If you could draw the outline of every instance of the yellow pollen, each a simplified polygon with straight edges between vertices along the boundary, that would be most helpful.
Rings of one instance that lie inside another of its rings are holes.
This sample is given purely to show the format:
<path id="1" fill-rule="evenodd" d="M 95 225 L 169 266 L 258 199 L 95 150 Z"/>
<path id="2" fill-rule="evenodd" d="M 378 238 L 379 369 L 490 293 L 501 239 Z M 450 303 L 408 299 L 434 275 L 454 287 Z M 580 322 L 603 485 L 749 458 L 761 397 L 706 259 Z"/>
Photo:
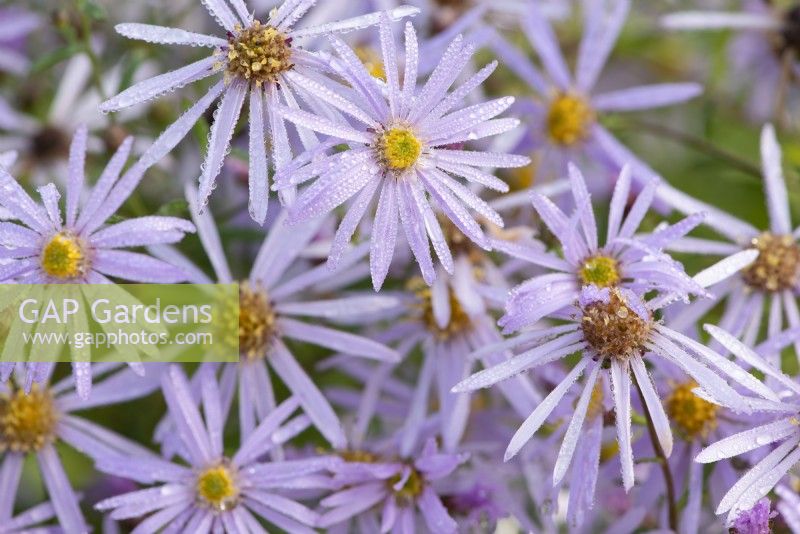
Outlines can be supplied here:
<path id="1" fill-rule="evenodd" d="M 552 99 L 546 118 L 547 134 L 552 141 L 558 144 L 568 146 L 582 140 L 587 136 L 589 128 L 596 118 L 594 112 L 583 98 L 574 94 L 566 93 L 560 93 Z"/>
<path id="2" fill-rule="evenodd" d="M 759 254 L 756 260 L 742 272 L 745 282 L 754 289 L 770 292 L 775 292 L 793 288 L 797 283 L 800 272 L 800 249 L 791 235 L 776 235 L 766 232 L 752 240 L 751 247 L 758 250 Z"/>
<path id="3" fill-rule="evenodd" d="M 688 439 L 693 439 L 698 437 L 707 438 L 709 433 L 717 427 L 717 412 L 719 407 L 694 394 L 692 390 L 697 387 L 697 383 L 691 379 L 690 381 L 677 385 L 666 400 L 666 410 L 670 418 L 676 425 L 682 435 Z"/>
<path id="4" fill-rule="evenodd" d="M 611 289 L 609 303 L 597 302 L 592 303 L 583 308 L 582 327 L 584 337 L 589 344 L 601 358 L 627 358 L 633 355 L 644 351 L 644 344 L 648 338 L 652 322 L 641 318 L 636 312 L 629 307 L 624 298 L 617 289 Z"/>
<path id="5" fill-rule="evenodd" d="M 242 78 L 259 86 L 265 83 L 273 83 L 277 81 L 280 74 L 292 68 L 291 58 L 292 54 L 290 39 L 274 27 L 267 25 L 263 25 L 256 19 L 251 26 L 245 29 L 238 25 L 229 38 L 228 46 L 222 51 L 228 74 L 234 76 Z"/>
<path id="6" fill-rule="evenodd" d="M 275 333 L 276 323 L 276 317 L 266 291 L 259 285 L 252 285 L 248 282 L 241 282 L 239 292 L 239 347 L 240 355 L 250 360 L 265 357 Z"/>
<path id="7" fill-rule="evenodd" d="M 230 509 L 235 506 L 239 493 L 239 491 L 235 484 L 234 475 L 225 465 L 220 465 L 206 469 L 198 475 L 196 487 L 198 497 L 201 502 L 217 510 L 222 511 Z"/>
<path id="8" fill-rule="evenodd" d="M 421 320 L 432 334 L 441 341 L 445 341 L 468 331 L 472 328 L 472 321 L 457 299 L 452 289 L 448 287 L 450 310 L 450 321 L 444 328 L 440 327 L 434 315 L 432 301 L 432 289 L 419 277 L 414 277 L 407 283 L 407 288 L 415 293 L 418 300 L 416 305 L 420 312 Z"/>
<path id="9" fill-rule="evenodd" d="M 53 441 L 55 437 L 54 432 L 58 417 L 50 390 L 43 389 L 37 384 L 33 384 L 30 393 L 26 394 L 21 389 L 0 395 L 0 451 L 9 450 L 15 452 L 27 453 L 41 449 L 44 445 Z"/>
<path id="10" fill-rule="evenodd" d="M 381 134 L 377 142 L 380 161 L 381 159 L 388 168 L 395 170 L 404 170 L 414 165 L 417 161 L 422 149 L 422 144 L 410 129 L 402 127 L 394 127 Z"/>
<path id="11" fill-rule="evenodd" d="M 381 80 L 386 81 L 386 74 L 381 60 L 377 53 L 372 48 L 364 46 L 355 47 L 355 53 L 358 58 L 364 65 L 370 75 Z"/>
<path id="12" fill-rule="evenodd" d="M 422 492 L 424 488 L 424 480 L 421 474 L 416 469 L 412 468 L 405 483 L 399 490 L 394 489 L 394 485 L 398 483 L 402 478 L 401 474 L 396 475 L 388 480 L 388 483 L 394 493 L 397 500 L 404 504 L 408 504 L 416 500 Z"/>
<path id="13" fill-rule="evenodd" d="M 578 277 L 583 285 L 594 285 L 602 288 L 615 286 L 619 283 L 620 279 L 617 260 L 607 256 L 597 255 L 586 259 L 578 272 Z"/>
<path id="14" fill-rule="evenodd" d="M 43 247 L 41 255 L 41 266 L 45 273 L 53 277 L 66 280 L 77 277 L 85 273 L 87 266 L 87 259 L 80 238 L 67 231 L 62 231 L 52 237 L 48 243 Z"/>

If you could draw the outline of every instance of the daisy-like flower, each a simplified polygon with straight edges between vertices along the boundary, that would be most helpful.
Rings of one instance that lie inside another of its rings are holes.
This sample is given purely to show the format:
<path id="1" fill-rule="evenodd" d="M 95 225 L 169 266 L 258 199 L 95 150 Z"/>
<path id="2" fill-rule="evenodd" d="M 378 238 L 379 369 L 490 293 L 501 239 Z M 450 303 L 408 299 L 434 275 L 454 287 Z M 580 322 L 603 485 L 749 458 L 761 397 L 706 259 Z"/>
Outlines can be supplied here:
<path id="1" fill-rule="evenodd" d="M 331 271 L 324 265 L 316 265 L 303 256 L 321 230 L 326 220 L 320 219 L 295 227 L 286 226 L 284 212 L 274 221 L 247 277 L 239 281 L 239 363 L 222 366 L 222 375 L 226 383 L 230 380 L 238 383 L 239 420 L 243 437 L 249 437 L 256 425 L 275 405 L 269 369 L 273 370 L 294 394 L 313 423 L 333 446 L 340 447 L 345 443 L 342 427 L 329 403 L 296 360 L 285 341 L 296 340 L 350 355 L 394 363 L 400 359 L 397 352 L 378 342 L 340 328 L 318 324 L 323 321 L 341 324 L 368 324 L 375 321 L 374 314 L 397 306 L 396 298 L 362 291 L 332 297 L 330 292 L 344 289 L 366 276 L 365 258 L 367 249 L 363 246 L 346 255 L 339 269 Z M 228 284 L 236 282 L 224 252 L 218 230 L 210 211 L 200 213 L 194 188 L 187 186 L 186 193 L 199 236 L 215 273 L 216 282 Z M 182 266 L 192 283 L 213 283 L 212 279 L 174 249 L 161 247 L 153 253 Z M 159 431 L 158 440 L 167 440 L 171 435 L 171 426 L 165 425 Z M 236 386 L 226 391 L 225 406 L 230 406 Z"/>
<path id="2" fill-rule="evenodd" d="M 95 185 L 85 194 L 85 160 L 87 129 L 83 126 L 75 134 L 70 149 L 64 218 L 59 207 L 60 195 L 53 183 L 39 188 L 43 205 L 38 205 L 9 173 L 0 166 L 0 207 L 8 211 L 13 220 L 0 222 L 0 257 L 6 260 L 0 267 L 0 283 L 57 284 L 95 284 L 112 283 L 109 278 L 148 283 L 177 283 L 187 279 L 184 271 L 166 262 L 141 253 L 121 250 L 125 248 L 177 242 L 195 229 L 193 223 L 175 217 L 151 216 L 135 218 L 112 224 L 105 223 L 126 199 L 141 176 L 141 166 L 135 165 L 120 177 L 132 145 L 132 138 L 127 139 L 111 159 Z M 91 386 L 91 375 L 88 371 L 89 363 L 75 361 L 74 366 L 80 394 L 88 397 Z M 0 366 L 0 379 L 6 380 L 14 367 L 14 362 L 3 362 Z M 35 376 L 38 372 L 34 368 L 42 366 L 41 362 L 29 364 L 29 371 Z"/>
<path id="3" fill-rule="evenodd" d="M 19 222 L 3 222 L 0 238 L 3 256 L 14 260 L 0 269 L 0 283 L 14 278 L 21 283 L 110 283 L 109 277 L 144 283 L 175 283 L 185 280 L 185 273 L 172 265 L 144 254 L 120 250 L 124 248 L 179 242 L 187 232 L 194 232 L 194 225 L 187 221 L 173 217 L 152 216 L 136 218 L 105 226 L 106 221 L 127 198 L 132 189 L 131 178 L 139 173 L 135 169 L 119 177 L 131 148 L 132 138 L 128 138 L 111 159 L 95 185 L 85 197 L 85 161 L 87 129 L 83 126 L 75 134 L 70 148 L 64 217 L 59 206 L 60 194 L 53 183 L 39 188 L 43 205 L 38 205 L 8 172 L 0 167 L 0 205 L 11 213 Z"/>
<path id="4" fill-rule="evenodd" d="M 538 175 L 545 181 L 565 176 L 567 163 L 573 161 L 585 168 L 594 167 L 618 169 L 636 159 L 599 121 L 606 113 L 647 110 L 683 102 L 701 94 L 702 86 L 693 83 L 656 84 L 632 87 L 599 94 L 591 94 L 626 19 L 630 5 L 630 0 L 615 0 L 611 2 L 584 2 L 584 32 L 579 48 L 574 77 L 570 73 L 553 29 L 534 2 L 521 21 L 523 30 L 540 59 L 544 73 L 523 53 L 496 33 L 489 42 L 500 59 L 528 85 L 534 97 L 520 102 L 515 111 L 526 116 L 527 132 L 515 149 L 533 153 Z M 650 178 L 651 174 L 641 174 L 634 165 L 633 174 L 636 179 Z"/>
<path id="5" fill-rule="evenodd" d="M 338 71 L 353 88 L 352 98 L 331 101 L 332 105 L 351 117 L 358 126 L 352 127 L 299 110 L 282 107 L 282 113 L 290 121 L 331 136 L 330 144 L 347 142 L 349 149 L 333 154 L 308 152 L 276 174 L 274 188 L 283 189 L 315 179 L 314 183 L 302 191 L 290 209 L 290 222 L 307 220 L 328 212 L 355 196 L 336 234 L 329 259 L 329 265 L 335 265 L 379 193 L 371 240 L 370 263 L 373 285 L 377 291 L 385 280 L 394 252 L 399 221 L 426 282 L 430 285 L 436 276 L 429 243 L 447 272 L 453 273 L 453 259 L 429 199 L 467 238 L 488 249 L 487 239 L 469 209 L 499 226 L 503 224 L 499 215 L 456 177 L 501 191 L 508 191 L 508 185 L 479 167 L 518 167 L 529 163 L 526 157 L 460 149 L 461 144 L 505 132 L 517 126 L 519 121 L 509 118 L 493 119 L 513 103 L 513 98 L 502 98 L 452 111 L 467 94 L 481 84 L 497 66 L 496 62 L 485 67 L 450 93 L 449 89 L 473 54 L 474 47 L 459 37 L 452 42 L 423 87 L 417 88 L 418 47 L 416 33 L 409 22 L 405 30 L 405 72 L 401 88 L 396 51 L 389 21 L 385 15 L 380 24 L 383 63 L 387 79 L 385 86 L 369 74 L 354 52 L 336 37 L 332 37 L 333 46 L 339 56 Z"/>
<path id="6" fill-rule="evenodd" d="M 758 251 L 757 259 L 739 274 L 713 287 L 716 302 L 725 301 L 725 310 L 718 325 L 752 346 L 757 342 L 764 322 L 768 323 L 767 336 L 773 336 L 785 329 L 800 327 L 800 309 L 795 298 L 800 282 L 800 228 L 792 228 L 787 191 L 781 166 L 781 152 L 772 125 L 766 125 L 761 132 L 761 153 L 766 201 L 770 224 L 768 229 L 759 230 L 748 223 L 728 214 L 711 214 L 705 223 L 725 238 L 726 242 L 695 238 L 684 238 L 670 245 L 670 250 L 706 255 L 735 255 L 744 250 Z M 670 196 L 664 197 L 675 209 L 685 213 L 709 207 L 698 200 Z M 682 313 L 684 323 L 688 325 L 708 311 L 710 303 L 697 301 Z M 773 365 L 779 366 L 779 354 L 766 355 Z M 800 348 L 800 342 L 794 346 Z"/>
<path id="7" fill-rule="evenodd" d="M 414 532 L 424 524 L 429 532 L 448 534 L 457 532 L 458 526 L 445 507 L 435 485 L 438 481 L 451 475 L 467 458 L 465 454 L 443 453 L 438 451 L 435 440 L 429 439 L 418 453 L 400 457 L 364 450 L 347 451 L 341 454 L 346 461 L 333 467 L 333 481 L 339 489 L 321 501 L 321 505 L 328 510 L 321 512 L 319 527 L 327 528 L 352 519 L 362 532 Z M 375 518 L 379 509 L 380 519 Z M 419 513 L 423 521 L 417 519 Z"/>
<path id="8" fill-rule="evenodd" d="M 793 2 L 768 2 L 761 0 L 742 0 L 741 11 L 697 11 L 677 12 L 662 17 L 661 23 L 666 29 L 681 30 L 733 30 L 738 33 L 728 49 L 733 70 L 728 80 L 732 85 L 749 89 L 748 111 L 754 119 L 761 121 L 772 118 L 786 120 L 791 111 L 797 111 L 798 93 L 794 85 L 788 86 L 789 81 L 800 73 L 799 55 L 800 51 L 800 6 Z M 787 98 L 791 106 L 785 106 Z"/>
<path id="9" fill-rule="evenodd" d="M 2 8 L 0 12 L 0 70 L 16 75 L 23 75 L 29 67 L 30 61 L 23 52 L 24 39 L 42 24 L 40 18 L 32 12 L 18 8 Z"/>
<path id="10" fill-rule="evenodd" d="M 771 524 L 772 518 L 776 516 L 777 512 L 771 510 L 771 504 L 769 500 L 765 498 L 758 501 L 751 509 L 741 512 L 736 518 L 730 530 L 735 534 L 770 534 L 772 531 Z"/>
<path id="11" fill-rule="evenodd" d="M 534 209 L 550 231 L 560 241 L 563 258 L 551 252 L 542 252 L 514 243 L 496 239 L 491 242 L 494 248 L 547 269 L 547 273 L 534 277 L 512 290 L 507 305 L 509 323 L 502 325 L 511 330 L 516 330 L 518 321 L 530 323 L 577 301 L 582 287 L 589 285 L 600 287 L 623 287 L 643 293 L 652 290 L 664 293 L 673 293 L 685 298 L 690 294 L 703 294 L 704 290 L 685 273 L 682 265 L 663 252 L 665 246 L 688 233 L 704 219 L 705 213 L 696 213 L 672 225 L 662 227 L 650 234 L 634 235 L 651 205 L 658 186 L 658 180 L 650 181 L 637 197 L 626 216 L 625 212 L 631 189 L 631 176 L 628 166 L 624 167 L 616 184 L 611 202 L 605 244 L 599 245 L 597 226 L 588 190 L 584 178 L 576 166 L 570 164 L 569 171 L 572 194 L 575 202 L 575 215 L 567 215 L 545 196 L 537 193 L 532 196 Z"/>
<path id="12" fill-rule="evenodd" d="M 146 395 L 158 388 L 158 380 L 151 380 L 156 375 L 153 371 L 146 380 L 125 369 L 107 374 L 115 365 L 101 364 L 94 367 L 94 373 L 107 375 L 96 384 L 93 398 L 84 401 L 75 389 L 75 380 L 69 377 L 53 385 L 47 385 L 55 365 L 47 364 L 28 393 L 15 383 L 0 384 L 0 532 L 15 523 L 11 518 L 25 459 L 36 458 L 55 515 L 64 532 L 81 533 L 89 531 L 80 508 L 78 495 L 71 487 L 56 449 L 56 443 L 63 442 L 95 461 L 110 457 L 149 454 L 146 449 L 81 417 L 74 415 L 75 411 L 114 404 Z M 15 520 L 24 523 L 33 518 L 24 514 Z M 50 508 L 39 509 L 45 518 Z"/>
<path id="13" fill-rule="evenodd" d="M 569 426 L 565 433 L 553 473 L 554 486 L 561 482 L 571 462 L 577 445 L 583 437 L 582 427 L 599 380 L 606 379 L 613 396 L 623 481 L 626 491 L 634 485 L 633 454 L 631 444 L 631 384 L 635 385 L 644 399 L 644 407 L 652 421 L 661 447 L 667 456 L 672 452 L 673 440 L 668 418 L 645 364 L 646 359 L 658 357 L 675 364 L 697 383 L 706 396 L 737 411 L 748 411 L 749 406 L 718 372 L 733 376 L 745 386 L 758 389 L 761 383 L 721 356 L 695 341 L 661 324 L 654 319 L 653 312 L 669 300 L 661 297 L 645 302 L 634 292 L 626 288 L 589 286 L 584 287 L 578 300 L 567 309 L 549 316 L 564 322 L 560 325 L 526 331 L 494 347 L 486 347 L 480 352 L 524 346 L 528 349 L 506 361 L 477 373 L 454 387 L 453 392 L 472 391 L 495 384 L 517 374 L 558 360 L 577 352 L 583 355 L 563 379 L 531 413 L 512 438 L 505 455 L 506 460 L 515 456 L 543 424 L 571 387 L 584 373 L 588 374 Z M 533 326 L 540 319 L 524 320 L 530 313 L 528 309 L 509 310 L 503 321 L 515 330 Z"/>
<path id="14" fill-rule="evenodd" d="M 186 464 L 169 462 L 152 454 L 100 459 L 96 467 L 104 472 L 154 486 L 106 499 L 96 505 L 97 510 L 110 511 L 112 519 L 119 520 L 146 516 L 137 527 L 137 533 L 155 533 L 168 526 L 170 530 L 200 534 L 211 532 L 264 532 L 260 520 L 266 521 L 285 531 L 311 534 L 318 517 L 316 513 L 293 498 L 290 492 L 299 488 L 309 490 L 324 489 L 329 485 L 322 472 L 339 461 L 337 457 L 320 457 L 264 463 L 257 461 L 280 443 L 283 435 L 296 433 L 289 419 L 299 406 L 297 398 L 291 397 L 272 410 L 233 454 L 226 455 L 223 446 L 224 411 L 219 386 L 211 373 L 203 373 L 200 385 L 202 409 L 202 416 L 193 398 L 186 376 L 178 366 L 171 366 L 162 378 L 162 389 L 171 418 L 175 422 Z"/>
<path id="15" fill-rule="evenodd" d="M 101 105 L 101 111 L 110 112 L 153 99 L 191 83 L 220 73 L 223 77 L 175 123 L 181 131 L 178 141 L 217 98 L 221 98 L 210 133 L 206 157 L 199 181 L 199 198 L 203 206 L 207 203 L 226 156 L 245 98 L 249 96 L 249 206 L 251 217 L 261 224 L 265 220 L 268 202 L 268 166 L 267 145 L 271 144 L 273 166 L 278 169 L 290 160 L 292 152 L 284 122 L 275 112 L 281 104 L 298 109 L 298 100 L 318 109 L 342 98 L 329 87 L 331 82 L 322 75 L 331 69 L 320 56 L 299 47 L 296 41 L 313 36 L 362 28 L 377 23 L 379 14 L 375 13 L 344 20 L 298 29 L 294 26 L 314 4 L 316 0 L 287 0 L 271 12 L 264 23 L 256 19 L 242 0 L 208 0 L 201 2 L 226 32 L 225 38 L 193 33 L 186 30 L 134 23 L 116 25 L 116 29 L 123 36 L 155 43 L 209 47 L 214 51 L 207 57 L 184 67 L 152 78 L 130 87 Z M 297 131 L 305 147 L 310 148 L 317 144 L 314 134 L 302 128 Z M 403 7 L 394 10 L 388 15 L 396 19 L 415 14 L 417 9 Z M 265 134 L 269 131 L 269 144 Z"/>
<path id="16" fill-rule="evenodd" d="M 760 415 L 759 424 L 767 418 L 771 421 L 723 438 L 705 448 L 696 456 L 695 461 L 702 463 L 716 462 L 744 454 L 769 445 L 771 450 L 754 464 L 751 469 L 737 480 L 721 500 L 716 509 L 717 515 L 727 513 L 726 525 L 732 525 L 741 513 L 751 509 L 777 485 L 800 460 L 800 384 L 759 355 L 778 351 L 786 342 L 786 336 L 777 336 L 757 347 L 757 352 L 749 348 L 730 333 L 712 325 L 705 325 L 705 330 L 718 342 L 733 354 L 737 359 L 763 374 L 772 388 L 756 392 L 761 397 L 754 406 Z M 798 331 L 789 331 L 789 338 L 797 338 Z"/>

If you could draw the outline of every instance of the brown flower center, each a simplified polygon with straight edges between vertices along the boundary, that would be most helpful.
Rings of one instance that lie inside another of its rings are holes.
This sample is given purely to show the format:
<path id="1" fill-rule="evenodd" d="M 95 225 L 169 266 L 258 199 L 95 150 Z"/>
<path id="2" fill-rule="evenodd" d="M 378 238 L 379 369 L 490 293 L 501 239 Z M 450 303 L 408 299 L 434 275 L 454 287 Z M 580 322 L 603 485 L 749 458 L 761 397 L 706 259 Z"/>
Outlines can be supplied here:
<path id="1" fill-rule="evenodd" d="M 648 338 L 652 322 L 641 318 L 638 314 L 629 307 L 624 298 L 617 290 L 611 290 L 608 303 L 600 302 L 595 302 L 588 305 L 583 309 L 582 326 L 584 337 L 591 347 L 603 358 L 627 358 L 633 355 L 644 351 L 644 344 Z"/>
<path id="2" fill-rule="evenodd" d="M 408 286 L 415 294 L 417 298 L 416 305 L 420 312 L 421 319 L 429 331 L 439 340 L 445 341 L 468 331 L 472 328 L 472 321 L 457 299 L 452 289 L 448 285 L 448 294 L 450 309 L 450 321 L 445 327 L 440 327 L 434 315 L 432 300 L 432 290 L 420 277 L 414 277 L 409 281 Z"/>
<path id="3" fill-rule="evenodd" d="M 262 24 L 256 19 L 251 26 L 245 29 L 237 26 L 235 31 L 229 38 L 229 45 L 225 51 L 226 69 L 230 75 L 242 78 L 259 86 L 265 83 L 272 83 L 276 82 L 280 74 L 291 69 L 293 65 L 291 61 L 292 54 L 291 45 L 291 39 L 272 26 Z"/>
<path id="4" fill-rule="evenodd" d="M 758 259 L 742 272 L 745 282 L 750 286 L 756 289 L 769 292 L 774 292 L 792 288 L 797 284 L 800 264 L 800 249 L 791 235 L 776 235 L 766 232 L 752 240 L 751 246 L 759 251 Z"/>
<path id="5" fill-rule="evenodd" d="M 53 441 L 55 437 L 55 432 L 58 416 L 52 395 L 49 390 L 43 389 L 37 384 L 33 384 L 29 393 L 25 394 L 23 390 L 18 389 L 0 396 L 0 451 L 9 450 L 15 452 L 27 453 L 41 449 L 44 445 Z"/>
<path id="6" fill-rule="evenodd" d="M 249 360 L 253 360 L 265 357 L 271 344 L 276 331 L 276 316 L 266 292 L 260 284 L 252 284 L 248 282 L 241 282 L 239 290 L 239 351 L 241 356 Z"/>

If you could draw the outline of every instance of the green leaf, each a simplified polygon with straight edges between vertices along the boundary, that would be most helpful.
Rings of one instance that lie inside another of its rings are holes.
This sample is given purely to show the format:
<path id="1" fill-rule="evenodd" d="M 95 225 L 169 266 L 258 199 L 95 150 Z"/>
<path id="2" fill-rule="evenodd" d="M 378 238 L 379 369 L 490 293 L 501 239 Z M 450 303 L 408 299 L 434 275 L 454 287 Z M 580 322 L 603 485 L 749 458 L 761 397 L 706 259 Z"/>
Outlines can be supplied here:
<path id="1" fill-rule="evenodd" d="M 81 44 L 76 43 L 59 48 L 57 48 L 51 52 L 45 54 L 37 59 L 33 64 L 31 68 L 31 74 L 38 74 L 51 68 L 81 51 L 83 48 Z"/>
<path id="2" fill-rule="evenodd" d="M 189 206 L 187 201 L 183 199 L 176 199 L 164 204 L 157 210 L 157 214 L 163 216 L 170 216 L 174 217 L 187 218 L 189 214 Z"/>

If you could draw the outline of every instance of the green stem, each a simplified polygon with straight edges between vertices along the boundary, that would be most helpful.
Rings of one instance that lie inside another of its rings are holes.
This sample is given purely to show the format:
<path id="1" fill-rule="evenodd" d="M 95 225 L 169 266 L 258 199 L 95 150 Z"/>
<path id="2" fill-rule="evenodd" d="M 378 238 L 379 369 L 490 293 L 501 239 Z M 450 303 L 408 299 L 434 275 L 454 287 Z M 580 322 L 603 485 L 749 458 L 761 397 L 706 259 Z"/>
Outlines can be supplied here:
<path id="1" fill-rule="evenodd" d="M 647 422 L 648 432 L 665 480 L 668 505 L 669 526 L 672 531 L 678 532 L 678 519 L 677 502 L 675 496 L 674 482 L 667 458 L 661 445 L 658 437 L 644 398 L 644 395 L 638 382 L 634 379 L 633 381 L 635 385 L 642 403 L 644 415 Z"/>
<path id="2" fill-rule="evenodd" d="M 762 174 L 760 167 L 734 154 L 715 145 L 700 137 L 673 129 L 669 127 L 645 121 L 635 120 L 629 123 L 640 131 L 676 142 L 727 163 L 732 167 L 761 180 Z"/>

